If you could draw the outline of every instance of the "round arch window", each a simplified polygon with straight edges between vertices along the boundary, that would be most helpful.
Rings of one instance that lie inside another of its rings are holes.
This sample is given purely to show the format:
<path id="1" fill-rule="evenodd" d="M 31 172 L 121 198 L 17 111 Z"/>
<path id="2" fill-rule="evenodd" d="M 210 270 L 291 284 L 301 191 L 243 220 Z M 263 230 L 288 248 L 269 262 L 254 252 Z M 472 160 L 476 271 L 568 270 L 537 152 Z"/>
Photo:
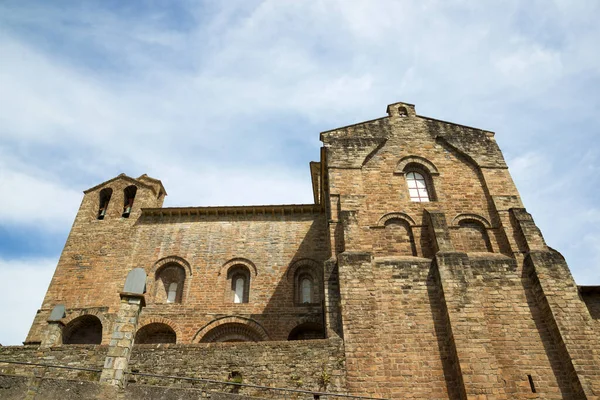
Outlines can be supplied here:
<path id="1" fill-rule="evenodd" d="M 411 171 L 406 174 L 406 180 L 409 190 L 410 200 L 414 202 L 430 202 L 430 193 L 428 186 L 427 181 L 424 175 L 419 172 L 415 171 Z"/>

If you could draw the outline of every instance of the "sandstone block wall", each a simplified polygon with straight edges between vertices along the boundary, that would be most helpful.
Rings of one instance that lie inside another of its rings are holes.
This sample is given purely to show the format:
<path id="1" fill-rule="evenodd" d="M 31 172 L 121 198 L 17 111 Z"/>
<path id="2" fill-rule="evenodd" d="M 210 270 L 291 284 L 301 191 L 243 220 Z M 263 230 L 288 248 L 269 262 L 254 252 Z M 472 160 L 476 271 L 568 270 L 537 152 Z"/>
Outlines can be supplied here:
<path id="1" fill-rule="evenodd" d="M 0 360 L 6 361 L 48 364 L 101 370 L 104 364 L 108 347 L 95 345 L 70 345 L 50 348 L 40 348 L 32 346 L 0 346 Z M 96 380 L 100 377 L 99 373 L 84 371 L 48 368 L 44 370 L 44 376 L 68 379 Z M 24 365 L 12 364 L 4 363 L 0 362 L 0 374 L 15 375 L 32 375 L 44 368 Z"/>
<path id="2" fill-rule="evenodd" d="M 346 392 L 345 361 L 342 339 L 248 343 L 218 343 L 183 345 L 134 345 L 128 370 L 141 373 L 228 381 L 235 374 L 241 377 L 242 383 L 284 388 L 292 388 L 313 391 L 325 391 L 342 393 Z M 49 364 L 102 370 L 107 354 L 107 347 L 90 345 L 66 345 L 47 349 L 20 346 L 0 347 L 0 360 Z M 98 382 L 101 373 L 10 364 L 0 362 L 0 375 L 16 375 Z M 195 383 L 165 378 L 127 375 L 128 385 L 175 386 L 205 388 L 216 391 L 230 391 L 232 387 L 218 384 Z M 234 392 L 247 395 L 269 398 L 278 398 L 291 395 L 279 392 L 245 388 Z M 77 388 L 75 382 L 61 384 L 65 387 Z M 11 388 L 19 387 L 18 383 L 13 383 Z"/>
<path id="3" fill-rule="evenodd" d="M 344 324 L 344 337 L 347 360 L 348 388 L 353 394 L 376 395 L 388 398 L 417 398 L 438 399 L 457 398 L 455 377 L 444 362 L 450 357 L 447 339 L 447 332 L 440 302 L 439 289 L 431 277 L 429 260 L 372 259 L 368 253 L 342 253 L 339 258 L 340 272 L 340 286 Z"/>
<path id="4" fill-rule="evenodd" d="M 148 273 L 147 295 L 147 307 L 143 310 L 140 328 L 149 323 L 158 322 L 167 324 L 176 332 L 178 343 L 191 343 L 200 341 L 199 331 L 222 316 L 233 315 L 249 319 L 261 325 L 271 340 L 286 340 L 291 331 L 299 324 L 309 322 L 322 325 L 322 295 L 316 304 L 300 305 L 295 302 L 294 269 L 305 261 L 321 266 L 321 281 L 316 283 L 318 292 L 322 293 L 322 265 L 329 255 L 325 217 L 321 214 L 299 213 L 290 215 L 204 216 L 148 217 L 132 222 L 133 215 L 128 219 L 105 220 L 87 219 L 79 215 L 70 236 L 45 299 L 43 308 L 37 315 L 27 341 L 39 341 L 51 308 L 58 303 L 67 306 L 66 324 L 80 315 L 92 313 L 100 318 L 104 326 L 103 343 L 107 343 L 120 299 L 119 294 L 128 272 L 135 267 L 144 268 Z M 180 260 L 187 270 L 181 303 L 167 304 L 157 293 L 162 289 L 155 282 L 156 270 L 164 258 Z M 252 263 L 249 290 L 249 302 L 240 304 L 234 304 L 227 268 L 231 261 L 241 258 Z"/>
<path id="5" fill-rule="evenodd" d="M 187 345 L 135 345 L 130 362 L 130 369 L 164 375 L 171 374 L 225 381 L 235 372 L 240 374 L 244 383 L 268 386 L 295 388 L 316 391 L 345 392 L 345 360 L 342 341 L 338 339 L 318 340 L 286 342 L 238 343 L 218 343 Z M 171 380 L 137 376 L 136 381 L 142 384 L 169 384 Z M 242 393 L 260 395 L 260 390 L 243 389 Z"/>

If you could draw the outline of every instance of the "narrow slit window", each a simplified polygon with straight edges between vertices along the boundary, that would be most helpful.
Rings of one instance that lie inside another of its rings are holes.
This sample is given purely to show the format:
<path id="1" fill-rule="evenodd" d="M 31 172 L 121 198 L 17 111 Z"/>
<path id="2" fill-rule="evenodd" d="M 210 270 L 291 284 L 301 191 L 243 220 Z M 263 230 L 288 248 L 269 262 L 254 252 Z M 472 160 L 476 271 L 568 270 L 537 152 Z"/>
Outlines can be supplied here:
<path id="1" fill-rule="evenodd" d="M 532 393 L 536 393 L 536 390 L 535 385 L 533 380 L 532 375 L 529 374 L 527 375 L 530 386 Z"/>
<path id="2" fill-rule="evenodd" d="M 236 276 L 234 283 L 235 287 L 234 294 L 234 303 L 243 303 L 244 301 L 245 278 L 242 276 L 238 276 L 237 278 Z"/>
<path id="3" fill-rule="evenodd" d="M 427 186 L 427 182 L 425 178 L 421 173 L 412 171 L 406 174 L 406 179 L 409 191 L 411 201 L 416 202 L 429 202 L 430 200 L 429 191 Z"/>
<path id="4" fill-rule="evenodd" d="M 312 303 L 312 292 L 313 288 L 312 281 L 308 278 L 304 278 L 301 283 L 301 287 L 302 303 Z"/>
<path id="5" fill-rule="evenodd" d="M 178 283 L 174 282 L 169 285 L 167 299 L 167 303 L 172 303 L 176 302 L 177 294 Z"/>
<path id="6" fill-rule="evenodd" d="M 229 287 L 226 301 L 238 304 L 249 302 L 250 284 L 250 272 L 246 266 L 239 264 L 229 268 L 227 275 L 227 280 Z"/>

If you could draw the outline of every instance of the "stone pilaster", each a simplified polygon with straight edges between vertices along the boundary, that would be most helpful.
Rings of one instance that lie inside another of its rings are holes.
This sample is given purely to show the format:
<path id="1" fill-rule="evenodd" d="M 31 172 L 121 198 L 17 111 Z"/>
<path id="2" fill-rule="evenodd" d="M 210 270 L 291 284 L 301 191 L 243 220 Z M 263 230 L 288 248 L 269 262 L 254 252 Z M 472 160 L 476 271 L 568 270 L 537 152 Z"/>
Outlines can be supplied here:
<path id="1" fill-rule="evenodd" d="M 480 399 L 507 399 L 502 377 L 502 370 L 494 353 L 490 333 L 485 324 L 485 316 L 481 302 L 477 295 L 478 288 L 473 284 L 474 278 L 469 259 L 466 254 L 457 252 L 437 253 L 434 266 L 437 267 L 447 311 L 451 335 L 453 340 L 465 394 L 467 398 Z"/>
<path id="2" fill-rule="evenodd" d="M 345 210 L 340 212 L 340 220 L 342 224 L 343 228 L 343 235 L 344 251 L 347 252 L 356 251 L 360 249 L 360 229 L 358 223 L 358 211 L 354 210 Z"/>
<path id="3" fill-rule="evenodd" d="M 447 321 L 454 348 L 460 376 L 460 391 L 466 398 L 489 399 L 503 399 L 507 398 L 502 379 L 502 371 L 493 351 L 490 332 L 484 323 L 485 318 L 481 302 L 477 295 L 477 289 L 473 283 L 474 278 L 469 259 L 466 253 L 455 252 L 447 225 L 446 218 L 444 212 L 427 210 L 430 233 L 437 253 L 433 267 L 437 269 L 436 273 L 439 277 L 443 299 L 446 303 Z"/>
<path id="4" fill-rule="evenodd" d="M 121 293 L 121 301 L 119 309 L 111 338 L 107 355 L 99 382 L 122 387 L 125 379 L 125 374 L 131 355 L 132 347 L 134 343 L 134 338 L 138 323 L 140 312 L 145 305 L 144 296 L 136 293 Z"/>
<path id="5" fill-rule="evenodd" d="M 454 251 L 454 247 L 451 240 L 444 212 L 432 210 L 424 210 L 427 216 L 430 235 L 432 239 L 432 243 L 434 248 L 434 252 L 441 252 Z"/>
<path id="6" fill-rule="evenodd" d="M 340 307 L 340 299 L 339 276 L 338 268 L 336 260 L 332 258 L 324 263 L 324 293 L 325 297 L 324 302 L 324 317 L 325 321 L 326 337 L 342 337 L 342 327 Z"/>
<path id="7" fill-rule="evenodd" d="M 520 235 L 519 239 L 527 251 L 524 269 L 532 282 L 534 294 L 558 349 L 562 356 L 564 371 L 568 377 L 574 392 L 578 397 L 588 399 L 600 399 L 600 343 L 594 324 L 584 302 L 580 297 L 577 286 L 563 257 L 557 252 L 547 247 L 541 233 L 530 214 L 524 209 L 510 209 Z"/>
<path id="8" fill-rule="evenodd" d="M 40 347 L 45 348 L 56 346 L 61 344 L 62 335 L 62 331 L 64 324 L 60 321 L 48 321 L 48 325 L 45 331 L 44 331 Z"/>

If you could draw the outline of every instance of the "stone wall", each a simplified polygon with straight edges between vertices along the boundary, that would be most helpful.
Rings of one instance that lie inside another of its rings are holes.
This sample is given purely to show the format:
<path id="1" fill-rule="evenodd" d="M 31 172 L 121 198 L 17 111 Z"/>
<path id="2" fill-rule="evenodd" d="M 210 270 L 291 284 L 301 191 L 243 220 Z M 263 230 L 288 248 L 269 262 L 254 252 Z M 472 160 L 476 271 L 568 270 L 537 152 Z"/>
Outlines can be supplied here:
<path id="1" fill-rule="evenodd" d="M 169 325 L 177 335 L 177 343 L 199 342 L 198 331 L 223 315 L 234 315 L 254 321 L 264 329 L 271 340 L 286 340 L 291 331 L 298 325 L 305 322 L 322 324 L 322 304 L 299 305 L 294 302 L 294 266 L 306 259 L 319 267 L 322 280 L 322 264 L 329 256 L 325 215 L 318 213 L 297 213 L 285 215 L 247 215 L 151 217 L 133 221 L 134 215 L 126 219 L 84 220 L 84 216 L 78 216 L 44 301 L 44 308 L 38 313 L 27 340 L 31 342 L 40 342 L 50 309 L 57 304 L 64 304 L 67 309 L 65 324 L 78 316 L 93 310 L 103 323 L 103 343 L 107 345 L 120 299 L 119 294 L 128 272 L 135 267 L 145 268 L 148 275 L 146 306 L 142 312 L 140 328 L 149 323 L 158 322 Z M 181 303 L 167 303 L 157 292 L 162 289 L 155 282 L 155 273 L 164 258 L 178 261 L 187 270 Z M 230 281 L 227 276 L 228 265 L 237 259 L 243 259 L 251 271 L 248 303 L 234 304 Z M 315 282 L 321 293 L 323 282 Z"/>
<path id="2" fill-rule="evenodd" d="M 495 258 L 470 258 L 470 265 L 473 272 L 472 279 L 468 284 L 473 286 L 477 295 L 474 299 L 476 305 L 482 308 L 485 319 L 479 323 L 484 325 L 491 338 L 492 351 L 501 369 L 505 392 L 510 398 L 525 398 L 533 395 L 529 377 L 530 375 L 538 397 L 546 399 L 562 399 L 575 398 L 567 375 L 565 366 L 533 292 L 531 280 L 516 263 L 514 259 L 499 256 Z"/>
<path id="3" fill-rule="evenodd" d="M 186 345 L 138 345 L 134 347 L 129 365 L 131 370 L 162 375 L 176 375 L 224 381 L 230 379 L 233 373 L 240 373 L 244 383 L 268 386 L 294 388 L 315 391 L 345 392 L 345 360 L 342 341 L 339 339 L 285 342 L 239 343 L 217 343 Z M 139 376 L 135 378 L 138 383 L 168 385 L 173 380 Z"/>
<path id="4" fill-rule="evenodd" d="M 121 400 L 143 400 L 150 399 L 173 400 L 188 400 L 209 398 L 213 400 L 248 400 L 257 399 L 256 397 L 240 394 L 218 392 L 206 390 L 173 386 L 169 387 L 153 386 L 130 384 L 124 390 L 88 381 L 56 379 L 46 377 L 40 378 L 30 378 L 19 376 L 6 376 L 0 374 L 0 397 L 4 400 L 21 400 L 25 398 L 32 400 L 69 400 L 92 399 Z M 286 397 L 292 399 L 314 399 L 309 394 Z"/>
<path id="5" fill-rule="evenodd" d="M 358 253 L 342 253 L 339 258 L 341 296 L 345 346 L 347 359 L 348 389 L 352 394 L 377 395 L 389 398 L 416 398 L 438 399 L 457 398 L 455 377 L 443 360 L 449 360 L 447 332 L 438 288 L 430 276 L 430 261 L 416 258 L 403 260 L 396 258 L 372 260 L 370 255 Z"/>
<path id="6" fill-rule="evenodd" d="M 0 360 L 18 362 L 24 362 L 65 366 L 77 368 L 85 368 L 94 369 L 100 371 L 104 364 L 107 351 L 107 346 L 90 345 L 70 345 L 50 348 L 39 348 L 32 346 L 0 346 Z M 43 373 L 44 376 L 68 379 L 97 380 L 100 376 L 100 372 L 50 368 L 4 363 L 0 362 L 0 374 L 31 376 L 30 375 Z"/>
<path id="7" fill-rule="evenodd" d="M 249 384 L 314 391 L 345 392 L 345 361 L 343 343 L 340 339 L 322 340 L 247 343 L 218 343 L 183 345 L 134 345 L 128 370 L 141 373 L 228 381 L 239 374 L 243 383 Z M 0 360 L 48 364 L 101 370 L 105 362 L 107 346 L 69 345 L 43 349 L 25 346 L 0 347 Z M 101 373 L 0 363 L 0 375 L 42 376 L 46 378 L 76 379 L 82 381 L 98 381 Z M 127 381 L 138 385 L 186 387 L 190 386 L 224 392 L 232 391 L 230 386 L 219 384 L 192 383 L 168 378 L 137 376 L 128 375 Z M 282 393 L 244 388 L 235 392 L 262 397 L 277 398 Z"/>
<path id="8" fill-rule="evenodd" d="M 447 224 L 455 229 L 452 239 L 466 252 L 488 251 L 497 253 L 512 254 L 505 237 L 505 232 L 497 222 L 497 212 L 491 199 L 491 195 L 502 194 L 518 195 L 492 133 L 462 126 L 436 121 L 416 115 L 412 105 L 389 105 L 389 117 L 383 118 L 325 132 L 320 135 L 328 152 L 327 159 L 329 206 L 333 222 L 338 222 L 338 211 L 354 211 L 356 228 L 353 233 L 344 237 L 344 246 L 335 245 L 331 248 L 344 248 L 349 251 L 375 252 L 375 255 L 417 256 L 431 258 L 435 252 L 426 224 L 424 210 L 431 209 L 444 212 L 448 219 Z M 415 167 L 427 177 L 430 202 L 414 202 L 410 200 L 405 173 Z M 379 231 L 391 217 L 408 224 L 415 245 L 401 245 L 407 240 L 401 236 L 397 241 L 394 232 L 389 234 Z M 471 237 L 476 232 L 463 232 L 459 229 L 458 218 L 469 214 L 475 222 L 484 221 L 478 228 L 486 238 L 475 241 Z M 407 107 L 408 115 L 400 118 L 396 111 L 397 106 Z M 488 175 L 494 177 L 494 182 L 485 182 Z M 483 173 L 481 166 L 485 166 L 487 173 Z M 476 152 L 485 151 L 485 155 Z"/>

